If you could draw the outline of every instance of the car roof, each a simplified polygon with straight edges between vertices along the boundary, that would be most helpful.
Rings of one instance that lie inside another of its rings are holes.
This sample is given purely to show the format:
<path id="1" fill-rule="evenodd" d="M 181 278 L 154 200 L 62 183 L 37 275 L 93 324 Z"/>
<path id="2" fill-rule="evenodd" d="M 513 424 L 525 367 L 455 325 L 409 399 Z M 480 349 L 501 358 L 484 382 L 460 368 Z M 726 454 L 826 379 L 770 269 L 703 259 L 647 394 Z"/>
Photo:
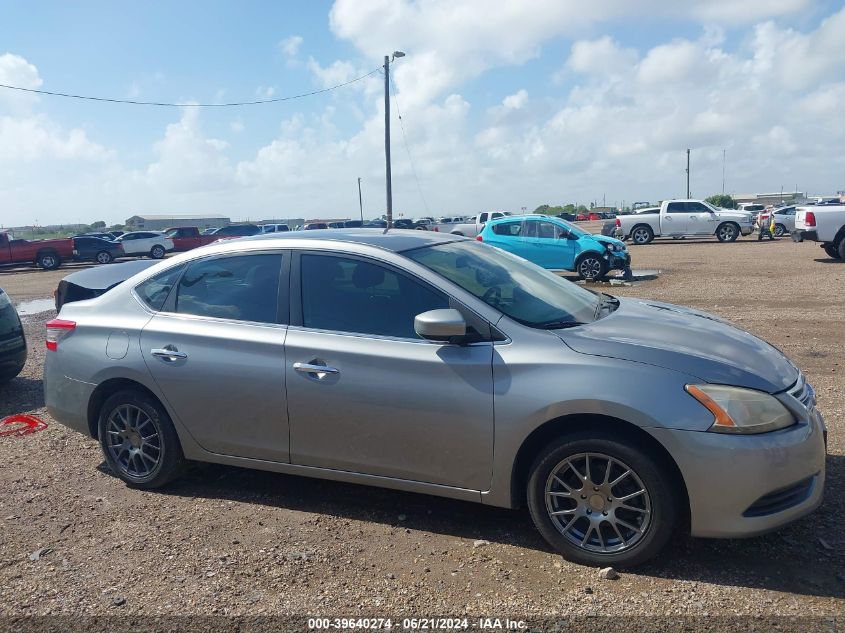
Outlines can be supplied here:
<path id="1" fill-rule="evenodd" d="M 395 252 L 400 252 L 437 244 L 466 240 L 467 238 L 439 232 L 397 229 L 367 228 L 346 228 L 342 229 L 324 229 L 317 234 L 295 231 L 278 234 L 270 233 L 243 238 L 243 241 L 267 241 L 267 242 L 292 240 L 317 243 L 325 241 L 359 243 L 378 247 Z"/>

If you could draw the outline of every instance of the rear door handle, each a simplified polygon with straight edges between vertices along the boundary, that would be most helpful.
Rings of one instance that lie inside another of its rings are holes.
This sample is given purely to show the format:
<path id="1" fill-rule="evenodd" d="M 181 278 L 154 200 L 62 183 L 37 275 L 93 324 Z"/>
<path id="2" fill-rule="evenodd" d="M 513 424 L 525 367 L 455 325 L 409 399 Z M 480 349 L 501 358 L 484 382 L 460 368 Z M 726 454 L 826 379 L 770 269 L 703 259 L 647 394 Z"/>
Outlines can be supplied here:
<path id="1" fill-rule="evenodd" d="M 301 373 L 311 374 L 316 375 L 317 378 L 321 379 L 330 374 L 339 374 L 340 370 L 336 368 L 325 365 L 299 362 L 295 362 L 293 365 L 294 370 Z"/>
<path id="2" fill-rule="evenodd" d="M 174 346 L 166 346 L 165 348 L 153 349 L 150 350 L 151 355 L 170 361 L 173 361 L 181 359 L 187 359 L 188 355 L 183 352 L 179 352 Z"/>

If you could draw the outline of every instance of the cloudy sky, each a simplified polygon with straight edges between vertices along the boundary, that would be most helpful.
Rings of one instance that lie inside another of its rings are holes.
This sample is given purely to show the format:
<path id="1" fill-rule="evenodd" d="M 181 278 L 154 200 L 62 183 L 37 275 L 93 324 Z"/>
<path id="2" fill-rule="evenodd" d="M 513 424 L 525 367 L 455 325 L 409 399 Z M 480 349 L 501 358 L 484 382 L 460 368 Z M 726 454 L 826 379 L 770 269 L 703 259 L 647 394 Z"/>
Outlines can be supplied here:
<path id="1" fill-rule="evenodd" d="M 845 186 L 845 5 L 811 0 L 601 0 L 376 0 L 138 3 L 90 0 L 79 2 L 4 2 L 0 24 L 0 84 L 134 100 L 215 103 L 281 97 L 336 85 L 378 68 L 385 53 L 398 49 L 408 53 L 392 67 L 396 94 L 392 105 L 394 211 L 412 217 L 528 207 L 546 203 L 656 200 L 685 194 L 685 148 L 692 148 L 692 194 L 702 197 L 722 191 L 722 157 L 726 149 L 726 190 L 735 193 L 792 190 L 828 195 Z M 158 108 L 98 103 L 0 90 L 0 226 L 103 220 L 119 223 L 134 213 L 223 213 L 237 219 L 358 215 L 357 178 L 362 177 L 365 215 L 372 218 L 384 212 L 383 75 L 379 74 L 329 93 L 281 103 L 239 108 Z"/>

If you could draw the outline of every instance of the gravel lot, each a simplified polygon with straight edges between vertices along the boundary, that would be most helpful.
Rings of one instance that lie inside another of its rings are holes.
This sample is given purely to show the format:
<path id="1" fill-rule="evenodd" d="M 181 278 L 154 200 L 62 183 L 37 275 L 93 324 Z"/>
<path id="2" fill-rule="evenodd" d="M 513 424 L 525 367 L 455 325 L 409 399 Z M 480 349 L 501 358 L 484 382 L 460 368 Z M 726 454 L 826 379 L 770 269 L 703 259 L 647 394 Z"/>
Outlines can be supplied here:
<path id="1" fill-rule="evenodd" d="M 600 579 L 597 570 L 572 565 L 551 552 L 533 528 L 526 511 L 508 511 L 444 499 L 226 467 L 198 465 L 172 489 L 154 493 L 131 490 L 107 472 L 96 443 L 53 422 L 43 408 L 41 369 L 44 356 L 43 325 L 53 312 L 25 318 L 31 355 L 22 376 L 0 390 L 0 416 L 29 411 L 44 416 L 50 428 L 28 437 L 0 439 L 0 615 L 315 614 L 319 615 L 422 616 L 467 614 L 508 616 L 583 615 L 845 615 L 845 363 L 843 359 L 845 264 L 829 260 L 817 246 L 783 241 L 759 243 L 746 237 L 731 245 L 708 240 L 665 241 L 632 248 L 634 268 L 660 269 L 658 279 L 602 289 L 613 294 L 653 298 L 712 311 L 771 341 L 794 359 L 812 381 L 830 429 L 827 496 L 821 511 L 775 534 L 743 541 L 679 540 L 659 561 L 610 581 Z M 15 301 L 48 297 L 66 271 L 0 273 L 0 284 Z"/>

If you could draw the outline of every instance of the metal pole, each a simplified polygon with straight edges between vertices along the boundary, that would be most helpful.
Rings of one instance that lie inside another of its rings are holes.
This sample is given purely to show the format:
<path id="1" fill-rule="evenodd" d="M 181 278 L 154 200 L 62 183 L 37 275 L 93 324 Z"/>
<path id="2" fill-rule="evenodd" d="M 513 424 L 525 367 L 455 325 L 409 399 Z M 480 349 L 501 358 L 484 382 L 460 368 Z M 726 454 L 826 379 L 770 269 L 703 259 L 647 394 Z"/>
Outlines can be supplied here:
<path id="1" fill-rule="evenodd" d="M 690 150 L 689 147 L 686 151 L 687 155 L 687 165 L 686 169 L 687 183 L 687 192 L 686 196 L 688 200 L 690 197 Z"/>
<path id="2" fill-rule="evenodd" d="M 725 192 L 725 161 L 726 151 L 727 150 L 723 149 L 723 164 L 722 185 L 722 193 L 724 196 Z"/>
<path id="3" fill-rule="evenodd" d="M 361 181 L 361 177 L 358 177 L 357 180 L 358 185 L 359 201 L 360 216 L 362 224 L 363 224 L 363 208 L 362 204 Z"/>
<path id="4" fill-rule="evenodd" d="M 389 68 L 390 60 L 389 56 L 385 55 L 384 60 L 384 99 L 385 121 L 385 148 L 386 170 L 386 213 L 387 229 L 392 228 L 393 224 L 392 193 L 392 187 L 390 145 L 390 113 L 389 90 Z"/>

